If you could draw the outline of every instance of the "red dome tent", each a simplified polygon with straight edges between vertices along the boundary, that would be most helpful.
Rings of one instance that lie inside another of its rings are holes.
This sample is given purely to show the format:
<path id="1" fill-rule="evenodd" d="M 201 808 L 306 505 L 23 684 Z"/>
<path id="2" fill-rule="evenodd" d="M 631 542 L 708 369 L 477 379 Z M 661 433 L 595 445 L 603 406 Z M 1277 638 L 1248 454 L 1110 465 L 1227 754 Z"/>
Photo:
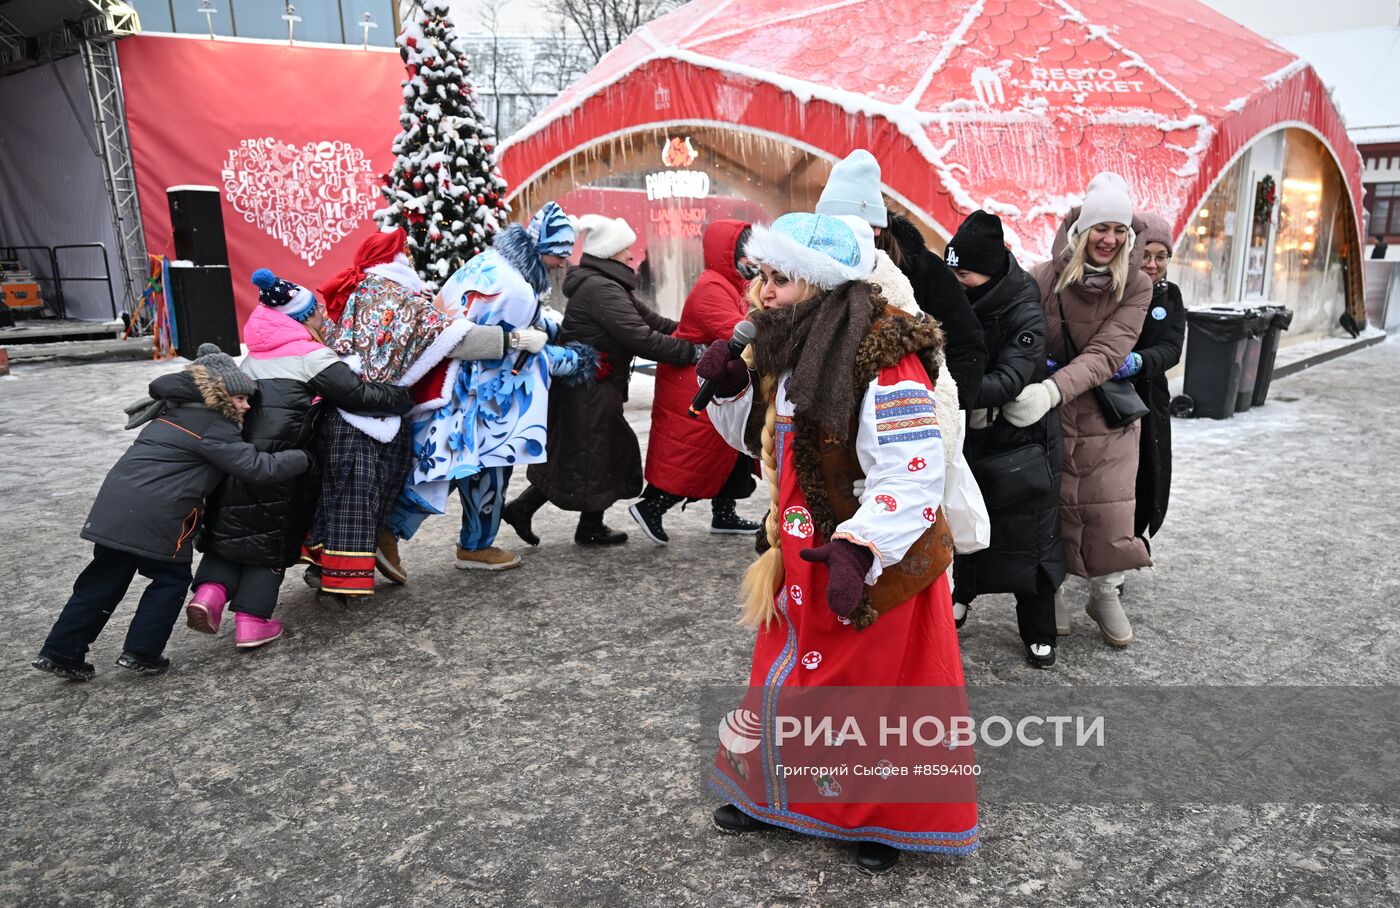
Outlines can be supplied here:
<path id="1" fill-rule="evenodd" d="M 1360 160 L 1318 75 L 1296 56 L 1193 0 L 1127 0 L 1092 10 L 1059 0 L 924 0 L 905 4 L 852 0 L 815 4 L 800 0 L 696 0 L 637 31 L 502 147 L 501 167 L 523 205 L 529 205 L 618 168 L 633 135 L 704 129 L 772 139 L 830 163 L 857 147 L 868 147 L 881 162 L 888 197 L 945 238 L 976 207 L 1001 214 L 1013 247 L 1033 260 L 1044 257 L 1058 222 L 1095 171 L 1113 169 L 1127 176 L 1139 206 L 1166 214 L 1180 236 L 1221 175 L 1260 137 L 1288 127 L 1317 137 L 1341 175 L 1337 216 L 1346 226 L 1338 240 L 1344 256 L 1354 258 L 1362 189 Z M 727 157 L 743 159 L 742 143 Z"/>

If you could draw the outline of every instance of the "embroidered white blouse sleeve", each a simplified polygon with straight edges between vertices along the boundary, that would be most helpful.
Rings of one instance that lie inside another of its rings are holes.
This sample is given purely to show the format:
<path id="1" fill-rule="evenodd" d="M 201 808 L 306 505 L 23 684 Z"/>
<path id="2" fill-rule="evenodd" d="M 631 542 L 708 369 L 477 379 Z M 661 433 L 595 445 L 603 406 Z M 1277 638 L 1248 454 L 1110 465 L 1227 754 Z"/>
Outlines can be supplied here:
<path id="1" fill-rule="evenodd" d="M 744 439 L 745 430 L 753 402 L 752 384 L 738 395 L 730 398 L 715 397 L 707 407 L 706 411 L 712 424 L 726 442 L 735 449 L 754 457 L 759 456 L 759 452 L 748 451 Z"/>
<path id="2" fill-rule="evenodd" d="M 911 354 L 894 366 L 883 369 L 865 392 L 856 442 L 858 462 L 866 477 L 858 512 L 837 526 L 834 536 L 871 549 L 875 555 L 865 583 L 875 584 L 884 569 L 900 561 L 916 540 L 935 522 L 937 509 L 943 500 L 945 475 L 944 454 L 932 386 L 918 358 Z"/>

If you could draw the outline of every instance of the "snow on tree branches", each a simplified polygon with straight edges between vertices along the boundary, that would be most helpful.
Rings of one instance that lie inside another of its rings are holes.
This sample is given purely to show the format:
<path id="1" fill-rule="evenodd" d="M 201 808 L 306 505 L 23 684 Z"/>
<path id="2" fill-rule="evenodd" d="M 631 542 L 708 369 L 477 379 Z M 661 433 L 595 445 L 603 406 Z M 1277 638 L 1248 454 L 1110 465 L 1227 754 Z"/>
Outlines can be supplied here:
<path id="1" fill-rule="evenodd" d="M 382 191 L 389 204 L 374 215 L 382 225 L 405 228 L 416 271 L 435 289 L 468 259 L 484 250 L 507 221 L 506 184 L 495 167 L 495 134 L 480 113 L 470 81 L 470 62 L 448 16 L 448 0 L 425 0 L 419 20 L 407 23 L 397 42 L 406 67 L 400 122 L 402 130 L 392 145 L 396 159 Z"/>

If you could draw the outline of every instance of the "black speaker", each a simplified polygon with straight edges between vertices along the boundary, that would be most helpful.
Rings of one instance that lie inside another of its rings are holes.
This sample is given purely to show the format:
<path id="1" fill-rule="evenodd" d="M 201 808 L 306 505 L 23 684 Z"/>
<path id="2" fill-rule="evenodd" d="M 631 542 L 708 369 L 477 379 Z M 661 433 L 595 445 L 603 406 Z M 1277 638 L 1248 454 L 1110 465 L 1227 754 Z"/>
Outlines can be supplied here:
<path id="1" fill-rule="evenodd" d="M 193 360 L 201 343 L 214 343 L 229 355 L 238 356 L 241 351 L 230 269 L 226 266 L 181 266 L 172 264 L 166 295 L 174 321 L 180 355 Z"/>
<path id="2" fill-rule="evenodd" d="M 215 187 L 201 186 L 176 186 L 167 188 L 176 259 L 189 261 L 197 265 L 229 265 L 228 256 L 222 218 L 220 192 Z"/>

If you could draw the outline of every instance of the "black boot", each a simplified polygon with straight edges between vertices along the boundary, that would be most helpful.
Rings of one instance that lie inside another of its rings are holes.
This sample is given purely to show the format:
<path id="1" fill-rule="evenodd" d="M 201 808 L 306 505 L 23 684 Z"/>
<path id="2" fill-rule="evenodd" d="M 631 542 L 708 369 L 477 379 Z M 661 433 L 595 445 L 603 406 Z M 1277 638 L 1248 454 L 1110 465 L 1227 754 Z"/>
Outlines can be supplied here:
<path id="1" fill-rule="evenodd" d="M 501 520 L 512 528 L 523 541 L 532 546 L 539 546 L 540 538 L 533 532 L 531 523 L 533 515 L 547 502 L 547 497 L 534 486 L 530 484 L 516 499 L 506 504 L 501 511 Z"/>
<path id="2" fill-rule="evenodd" d="M 882 843 L 872 842 L 861 842 L 858 847 L 856 859 L 856 863 L 859 870 L 872 875 L 884 873 L 893 868 L 900 858 L 900 851 L 893 847 Z"/>
<path id="3" fill-rule="evenodd" d="M 583 512 L 575 532 L 575 543 L 581 545 L 615 545 L 627 542 L 627 533 L 613 530 L 603 523 L 603 512 Z"/>
<path id="4" fill-rule="evenodd" d="M 712 816 L 713 825 L 721 832 L 732 835 L 740 835 L 775 828 L 770 824 L 750 816 L 732 805 L 726 804 L 715 810 Z"/>
<path id="5" fill-rule="evenodd" d="M 83 682 L 91 680 L 95 674 L 95 670 L 92 664 L 82 661 L 73 662 L 55 659 L 40 654 L 30 663 L 33 668 L 53 674 L 64 679 Z"/>
<path id="6" fill-rule="evenodd" d="M 746 520 L 737 514 L 735 500 L 717 498 L 712 500 L 712 520 L 710 532 L 714 534 L 725 534 L 746 535 L 753 534 L 760 526 L 757 522 Z"/>
<path id="7" fill-rule="evenodd" d="M 629 513 L 638 524 L 646 536 L 657 545 L 666 545 L 670 540 L 664 529 L 662 519 L 665 512 L 684 499 L 650 486 L 644 493 L 643 498 L 629 508 Z"/>
<path id="8" fill-rule="evenodd" d="M 169 670 L 171 663 L 169 659 L 163 655 L 152 658 L 124 651 L 114 663 L 118 666 L 130 670 L 138 674 L 149 675 L 158 675 L 163 674 Z"/>

